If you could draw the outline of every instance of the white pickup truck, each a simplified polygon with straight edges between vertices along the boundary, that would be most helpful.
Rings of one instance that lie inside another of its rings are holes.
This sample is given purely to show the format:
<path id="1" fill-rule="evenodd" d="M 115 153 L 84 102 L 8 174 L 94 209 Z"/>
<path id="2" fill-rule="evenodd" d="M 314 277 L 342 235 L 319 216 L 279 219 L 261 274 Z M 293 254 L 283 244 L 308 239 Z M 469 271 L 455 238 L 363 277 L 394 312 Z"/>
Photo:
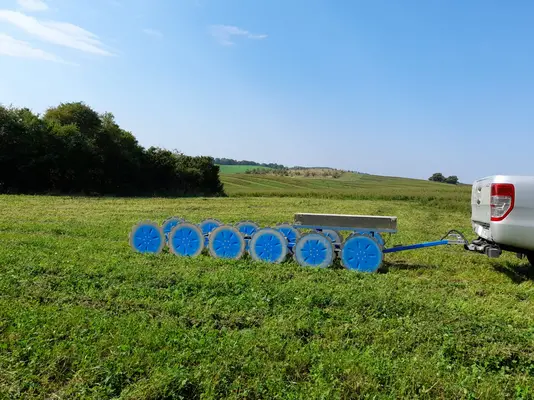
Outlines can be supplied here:
<path id="1" fill-rule="evenodd" d="M 534 176 L 518 176 L 496 175 L 476 180 L 472 186 L 471 207 L 472 211 L 471 218 L 472 227 L 478 238 L 466 246 L 468 250 L 476 251 L 485 254 L 490 257 L 499 257 L 503 251 L 515 252 L 521 258 L 526 256 L 532 266 L 534 263 Z"/>

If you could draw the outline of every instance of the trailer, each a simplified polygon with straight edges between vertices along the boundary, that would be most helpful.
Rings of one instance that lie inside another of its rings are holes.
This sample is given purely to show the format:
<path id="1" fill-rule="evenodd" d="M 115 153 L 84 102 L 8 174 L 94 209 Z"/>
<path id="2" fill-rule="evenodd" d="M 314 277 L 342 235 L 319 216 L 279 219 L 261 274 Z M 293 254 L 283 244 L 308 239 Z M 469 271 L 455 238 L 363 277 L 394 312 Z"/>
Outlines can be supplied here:
<path id="1" fill-rule="evenodd" d="M 270 227 L 261 227 L 253 221 L 242 221 L 235 224 L 226 224 L 216 219 L 207 219 L 198 224 L 191 223 L 180 217 L 172 217 L 167 219 L 160 225 L 152 221 L 143 221 L 132 227 L 129 236 L 129 242 L 134 251 L 142 253 L 161 253 L 166 246 L 172 254 L 181 257 L 196 257 L 205 252 L 214 258 L 231 259 L 237 260 L 247 256 L 256 261 L 272 263 L 281 263 L 291 258 L 303 267 L 330 268 L 337 260 L 346 269 L 363 272 L 376 272 L 382 266 L 385 254 L 444 245 L 462 245 L 467 246 L 468 242 L 462 234 L 454 230 L 450 231 L 440 240 L 401 246 L 387 247 L 383 236 L 397 233 L 397 217 L 386 216 L 298 213 L 294 215 L 294 223 L 283 223 Z M 342 235 L 346 231 L 346 238 Z"/>

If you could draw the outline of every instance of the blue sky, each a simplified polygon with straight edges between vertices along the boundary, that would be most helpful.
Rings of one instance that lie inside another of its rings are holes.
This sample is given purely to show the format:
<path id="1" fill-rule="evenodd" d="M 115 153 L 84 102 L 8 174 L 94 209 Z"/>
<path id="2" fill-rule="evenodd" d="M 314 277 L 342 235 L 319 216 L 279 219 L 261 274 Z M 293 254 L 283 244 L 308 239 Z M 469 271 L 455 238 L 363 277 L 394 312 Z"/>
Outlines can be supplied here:
<path id="1" fill-rule="evenodd" d="M 275 162 L 290 165 L 329 166 L 386 175 L 428 178 L 434 171 L 457 176 L 464 182 L 495 173 L 534 175 L 534 163 L 531 158 L 534 148 L 534 2 L 435 0 L 404 1 L 266 0 L 0 0 L 0 103 L 27 106 L 39 113 L 61 102 L 84 101 L 98 111 L 112 111 L 121 126 L 133 132 L 143 146 L 153 145 L 180 150 L 187 154 Z"/>

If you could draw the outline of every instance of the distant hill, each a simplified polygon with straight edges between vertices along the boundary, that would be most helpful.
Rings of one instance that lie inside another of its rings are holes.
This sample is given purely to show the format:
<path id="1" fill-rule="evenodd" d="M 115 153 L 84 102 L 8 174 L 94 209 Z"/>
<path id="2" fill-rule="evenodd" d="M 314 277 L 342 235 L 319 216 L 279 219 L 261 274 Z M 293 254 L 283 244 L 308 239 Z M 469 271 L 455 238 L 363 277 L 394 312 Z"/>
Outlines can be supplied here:
<path id="1" fill-rule="evenodd" d="M 248 160 L 237 160 L 229 158 L 214 158 L 214 163 L 218 165 L 222 174 L 236 174 L 240 173 L 265 174 L 272 174 L 286 176 L 321 176 L 325 177 L 330 176 L 338 178 L 343 174 L 350 173 L 362 175 L 369 175 L 366 173 L 350 170 L 343 170 L 331 167 L 309 166 L 295 166 L 289 167 L 281 164 L 273 163 L 264 163 Z"/>
<path id="2" fill-rule="evenodd" d="M 310 167 L 300 166 L 294 166 L 289 168 L 291 170 L 326 170 L 343 171 L 347 173 L 352 173 L 364 175 L 369 175 L 368 173 L 352 170 L 343 170 L 331 167 L 315 166 Z"/>
<path id="3" fill-rule="evenodd" d="M 214 163 L 221 166 L 231 165 L 252 167 L 263 167 L 275 169 L 282 169 L 287 167 L 283 165 L 275 163 L 259 163 L 254 161 L 244 160 L 240 160 L 240 161 L 232 159 L 226 158 L 214 158 Z"/>
<path id="4" fill-rule="evenodd" d="M 224 185 L 225 193 L 232 197 L 244 196 L 249 197 L 289 197 L 312 198 L 383 200 L 389 201 L 394 200 L 413 201 L 419 203 L 445 208 L 458 209 L 468 212 L 470 208 L 470 188 L 462 185 L 451 185 L 426 180 L 345 173 L 338 178 L 325 178 L 321 176 L 309 177 L 250 174 L 221 174 L 221 180 Z"/>
<path id="5" fill-rule="evenodd" d="M 249 173 L 252 171 L 258 170 L 272 171 L 277 170 L 275 171 L 280 171 L 283 169 L 276 169 L 264 166 L 252 165 L 229 165 L 219 164 L 219 169 L 221 174 L 244 174 Z"/>
<path id="6" fill-rule="evenodd" d="M 227 158 L 214 158 L 215 164 L 219 166 L 221 174 L 242 174 L 266 176 L 275 176 L 299 178 L 330 178 L 348 181 L 358 180 L 363 176 L 374 177 L 374 175 L 356 170 L 345 170 L 331 167 L 317 166 L 302 166 L 298 165 L 290 167 L 275 163 L 263 163 L 247 160 L 238 160 Z M 435 173 L 427 180 L 435 182 L 465 186 L 471 186 L 468 184 L 461 183 L 456 176 L 445 177 L 442 173 Z M 413 181 L 417 181 L 420 179 L 414 179 Z M 406 178 L 399 177 L 401 180 Z"/>

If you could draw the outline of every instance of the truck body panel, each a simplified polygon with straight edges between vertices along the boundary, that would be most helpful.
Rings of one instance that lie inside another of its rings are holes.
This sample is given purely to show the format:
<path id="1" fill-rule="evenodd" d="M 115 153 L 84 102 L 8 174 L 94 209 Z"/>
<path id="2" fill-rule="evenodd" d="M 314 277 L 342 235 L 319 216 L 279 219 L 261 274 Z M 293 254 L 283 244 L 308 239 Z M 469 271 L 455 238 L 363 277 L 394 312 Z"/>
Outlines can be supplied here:
<path id="1" fill-rule="evenodd" d="M 534 176 L 496 175 L 480 179 L 474 182 L 472 187 L 471 206 L 472 212 L 471 221 L 474 232 L 480 237 L 495 244 L 520 250 L 526 253 L 534 252 Z M 513 191 L 511 211 L 500 221 L 492 220 L 492 185 L 509 184 L 513 185 Z"/>

